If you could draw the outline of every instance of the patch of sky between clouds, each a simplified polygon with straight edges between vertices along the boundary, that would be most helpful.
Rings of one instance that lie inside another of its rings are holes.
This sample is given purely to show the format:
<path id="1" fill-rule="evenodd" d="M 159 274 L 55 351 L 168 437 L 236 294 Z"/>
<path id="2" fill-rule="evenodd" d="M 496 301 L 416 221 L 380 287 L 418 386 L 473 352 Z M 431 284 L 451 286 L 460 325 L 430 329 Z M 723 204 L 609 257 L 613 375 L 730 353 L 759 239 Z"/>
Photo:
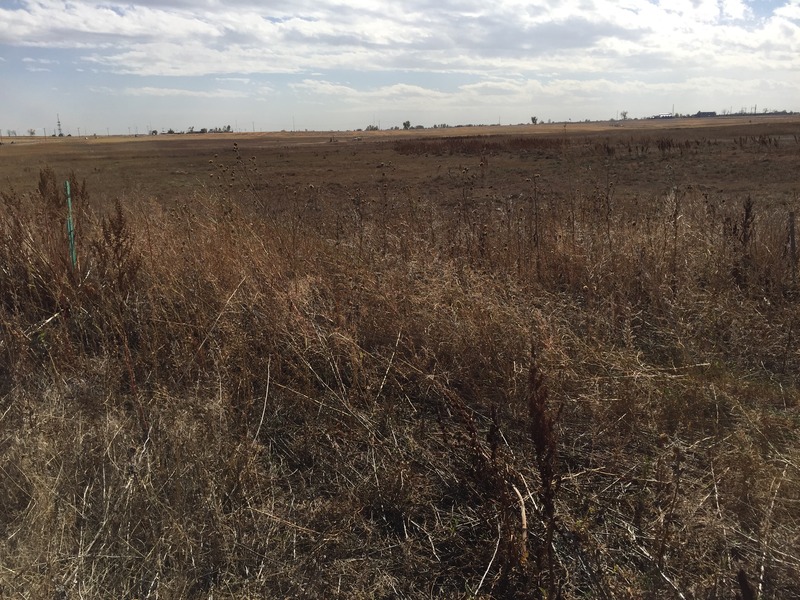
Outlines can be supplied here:
<path id="1" fill-rule="evenodd" d="M 791 3 L 784 0 L 746 0 L 745 3 L 757 18 L 767 18 L 773 15 L 775 10 Z"/>

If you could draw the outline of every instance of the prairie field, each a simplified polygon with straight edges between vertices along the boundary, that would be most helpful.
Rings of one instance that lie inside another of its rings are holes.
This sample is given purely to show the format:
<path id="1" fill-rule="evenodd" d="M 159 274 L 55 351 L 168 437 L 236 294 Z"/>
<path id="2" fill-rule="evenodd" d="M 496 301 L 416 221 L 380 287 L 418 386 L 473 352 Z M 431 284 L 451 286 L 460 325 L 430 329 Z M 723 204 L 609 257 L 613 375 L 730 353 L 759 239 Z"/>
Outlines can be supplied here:
<path id="1" fill-rule="evenodd" d="M 0 149 L 0 598 L 254 599 L 259 598 L 576 598 L 783 599 L 800 597 L 800 294 L 797 228 L 800 209 L 800 117 L 754 117 L 365 132 L 296 132 L 84 138 L 6 138 Z"/>

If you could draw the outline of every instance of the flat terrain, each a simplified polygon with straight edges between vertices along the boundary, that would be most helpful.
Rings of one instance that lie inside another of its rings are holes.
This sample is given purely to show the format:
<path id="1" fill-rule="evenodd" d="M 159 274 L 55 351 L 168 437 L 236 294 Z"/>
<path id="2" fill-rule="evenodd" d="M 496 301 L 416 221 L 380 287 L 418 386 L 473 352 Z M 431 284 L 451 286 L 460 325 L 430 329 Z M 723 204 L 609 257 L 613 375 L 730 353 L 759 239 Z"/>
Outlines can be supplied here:
<path id="1" fill-rule="evenodd" d="M 0 150 L 0 183 L 22 191 L 36 187 L 39 169 L 47 165 L 60 173 L 74 171 L 79 180 L 85 179 L 93 195 L 107 197 L 151 196 L 168 202 L 181 195 L 212 187 L 209 175 L 218 164 L 229 165 L 234 162 L 233 146 L 236 142 L 249 167 L 259 168 L 259 185 L 316 185 L 373 186 L 377 183 L 423 187 L 432 191 L 447 186 L 455 173 L 466 168 L 483 177 L 475 183 L 478 195 L 514 193 L 532 173 L 540 174 L 549 186 L 558 187 L 608 178 L 625 190 L 663 192 L 669 185 L 698 185 L 709 191 L 745 193 L 755 188 L 778 199 L 788 199 L 799 193 L 796 173 L 800 118 L 756 117 L 732 117 L 712 119 L 673 119 L 556 125 L 452 128 L 404 131 L 312 133 L 170 135 L 129 137 L 67 138 L 7 138 Z M 531 141 L 510 146 L 503 147 L 509 139 Z M 490 159 L 483 171 L 480 166 L 483 157 Z M 456 143 L 459 139 L 469 142 L 460 148 Z"/>
<path id="2" fill-rule="evenodd" d="M 0 598 L 250 599 L 277 598 L 783 599 L 800 597 L 800 254 L 800 119 L 764 116 L 378 132 L 179 135 L 175 136 L 1 140 L 0 171 Z M 72 189 L 73 222 L 67 226 L 64 182 Z"/>

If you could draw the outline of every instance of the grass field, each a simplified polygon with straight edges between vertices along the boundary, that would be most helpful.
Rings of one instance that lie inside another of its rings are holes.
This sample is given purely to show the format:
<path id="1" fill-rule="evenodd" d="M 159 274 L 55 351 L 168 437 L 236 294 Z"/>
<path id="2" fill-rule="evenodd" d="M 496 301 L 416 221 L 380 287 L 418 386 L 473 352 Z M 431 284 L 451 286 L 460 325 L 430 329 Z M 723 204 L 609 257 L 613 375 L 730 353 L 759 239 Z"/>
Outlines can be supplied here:
<path id="1" fill-rule="evenodd" d="M 800 369 L 797 216 L 800 211 L 800 119 L 755 117 L 378 132 L 184 135 L 130 138 L 2 139 L 0 168 L 0 597 L 41 598 L 744 598 L 800 598 Z M 63 183 L 71 180 L 77 262 L 70 260 Z"/>

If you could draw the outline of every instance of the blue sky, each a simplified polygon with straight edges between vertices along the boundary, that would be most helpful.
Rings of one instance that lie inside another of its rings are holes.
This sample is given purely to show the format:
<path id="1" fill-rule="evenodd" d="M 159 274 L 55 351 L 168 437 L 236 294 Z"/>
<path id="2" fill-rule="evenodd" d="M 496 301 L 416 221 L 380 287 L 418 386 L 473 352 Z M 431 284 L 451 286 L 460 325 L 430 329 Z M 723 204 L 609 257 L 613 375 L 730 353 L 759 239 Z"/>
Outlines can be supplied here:
<path id="1" fill-rule="evenodd" d="M 763 108 L 800 111 L 800 0 L 566 0 L 561 2 L 508 0 L 418 0 L 389 2 L 362 0 L 129 0 L 0 0 L 0 130 L 53 132 L 59 114 L 65 133 L 100 133 L 230 126 L 243 130 L 352 129 L 374 124 L 386 128 L 410 120 L 414 125 L 529 122 L 532 116 L 552 121 L 615 118 L 621 110 L 637 118 L 674 110 L 684 113 Z"/>

